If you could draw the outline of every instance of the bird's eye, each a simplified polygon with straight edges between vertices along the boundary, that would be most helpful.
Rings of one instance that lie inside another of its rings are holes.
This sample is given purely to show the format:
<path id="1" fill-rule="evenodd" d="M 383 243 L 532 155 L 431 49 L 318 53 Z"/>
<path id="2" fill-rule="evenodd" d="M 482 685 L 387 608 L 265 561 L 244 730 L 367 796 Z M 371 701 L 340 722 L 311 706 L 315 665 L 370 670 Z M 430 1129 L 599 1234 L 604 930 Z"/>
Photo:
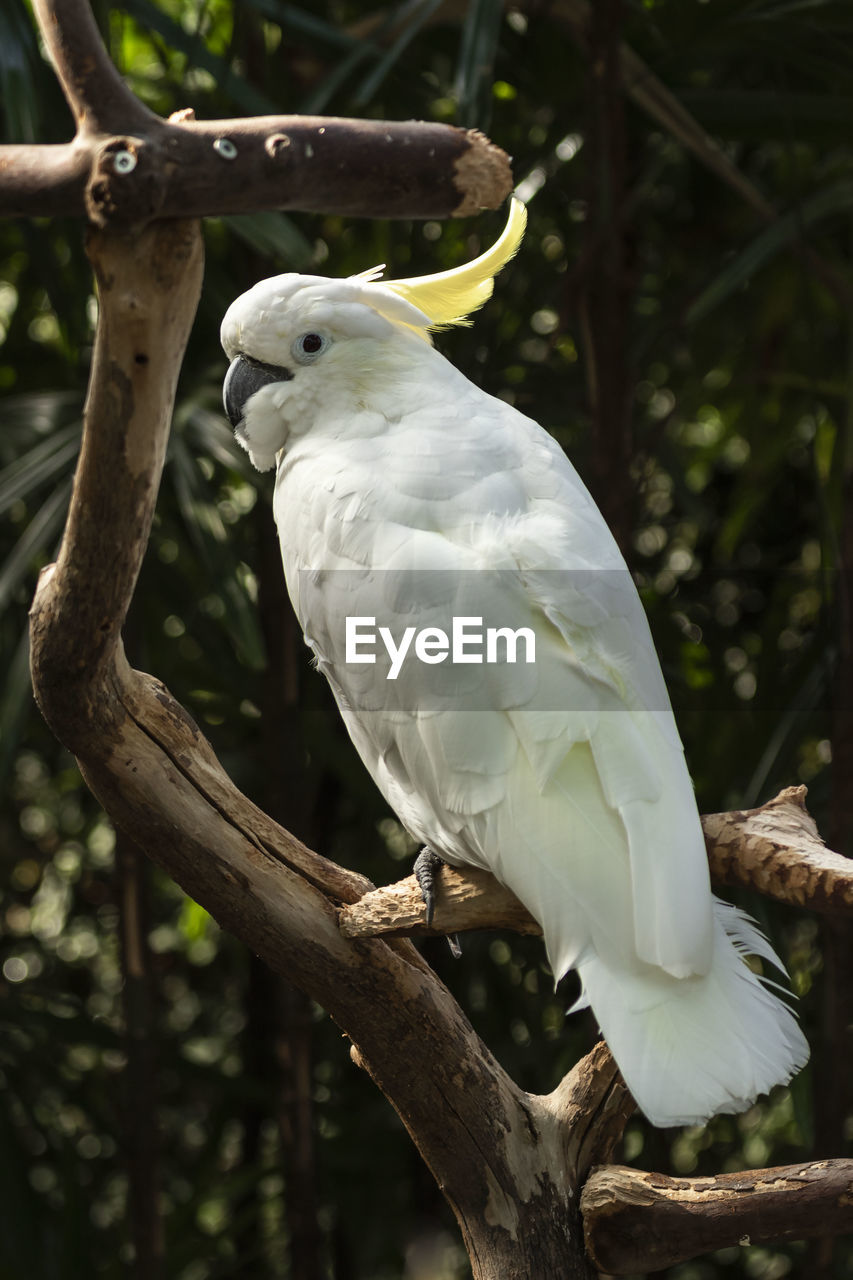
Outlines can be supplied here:
<path id="1" fill-rule="evenodd" d="M 314 332 L 308 332 L 298 337 L 294 343 L 292 348 L 295 358 L 302 363 L 307 363 L 312 361 L 324 351 L 328 345 L 328 339 L 321 334 Z"/>

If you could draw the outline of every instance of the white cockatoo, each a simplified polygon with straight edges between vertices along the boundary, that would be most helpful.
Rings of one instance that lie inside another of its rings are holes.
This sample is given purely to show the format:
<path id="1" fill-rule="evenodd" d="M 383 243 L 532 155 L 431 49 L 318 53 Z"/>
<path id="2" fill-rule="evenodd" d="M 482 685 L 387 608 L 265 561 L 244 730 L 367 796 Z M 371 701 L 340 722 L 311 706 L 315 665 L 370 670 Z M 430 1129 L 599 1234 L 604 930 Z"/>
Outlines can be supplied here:
<path id="1" fill-rule="evenodd" d="M 491 296 L 494 276 L 517 250 L 527 220 L 523 205 L 514 200 L 505 232 L 489 252 L 463 267 L 435 275 L 384 283 L 380 269 L 343 279 L 286 273 L 260 282 L 229 306 L 220 336 L 230 362 L 223 399 L 238 440 L 259 470 L 277 467 L 274 507 L 289 595 L 320 669 L 328 679 L 353 742 L 382 793 L 413 837 L 448 864 L 485 868 L 517 896 L 541 925 L 555 981 L 574 967 L 606 1041 L 642 1111 L 658 1126 L 702 1122 L 716 1113 L 737 1112 L 804 1066 L 809 1049 L 791 1010 L 743 959 L 748 952 L 782 968 L 769 943 L 742 912 L 712 897 L 703 835 L 687 768 L 647 622 L 630 574 L 597 507 L 557 443 L 535 422 L 472 384 L 432 347 L 430 330 L 460 323 Z"/>

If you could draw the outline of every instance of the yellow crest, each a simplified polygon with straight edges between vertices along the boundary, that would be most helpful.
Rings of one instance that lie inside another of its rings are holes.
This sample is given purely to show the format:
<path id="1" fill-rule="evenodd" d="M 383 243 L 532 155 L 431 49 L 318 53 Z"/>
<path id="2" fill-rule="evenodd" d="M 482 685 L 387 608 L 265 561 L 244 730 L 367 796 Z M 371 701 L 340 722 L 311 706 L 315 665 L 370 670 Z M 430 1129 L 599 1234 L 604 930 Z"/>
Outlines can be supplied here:
<path id="1" fill-rule="evenodd" d="M 382 281 L 384 287 L 415 307 L 429 319 L 429 328 L 435 328 L 464 324 L 468 315 L 482 306 L 492 296 L 494 277 L 508 262 L 518 249 L 525 230 L 527 218 L 525 205 L 513 196 L 506 226 L 500 237 L 490 249 L 473 261 L 448 271 L 404 280 Z"/>

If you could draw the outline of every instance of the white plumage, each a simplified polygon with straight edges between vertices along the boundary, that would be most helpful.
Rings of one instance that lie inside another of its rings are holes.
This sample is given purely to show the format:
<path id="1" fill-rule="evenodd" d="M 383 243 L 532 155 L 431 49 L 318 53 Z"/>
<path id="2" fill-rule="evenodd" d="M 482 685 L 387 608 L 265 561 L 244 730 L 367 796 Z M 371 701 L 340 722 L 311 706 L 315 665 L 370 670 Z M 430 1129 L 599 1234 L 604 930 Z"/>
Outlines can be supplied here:
<path id="1" fill-rule="evenodd" d="M 505 236 L 481 260 L 439 277 L 380 284 L 375 272 L 343 280 L 289 274 L 261 282 L 233 303 L 222 324 L 222 344 L 231 359 L 225 405 L 256 467 L 277 466 L 274 507 L 288 589 L 299 619 L 364 763 L 408 830 L 451 864 L 485 867 L 510 888 L 540 923 L 556 979 L 573 968 L 640 1109 L 657 1125 L 699 1122 L 718 1112 L 737 1112 L 806 1063 L 808 1048 L 791 1011 L 742 960 L 747 951 L 782 968 L 768 943 L 745 915 L 711 897 L 704 843 L 689 776 L 643 609 L 615 542 L 583 484 L 559 447 L 535 422 L 474 386 L 430 346 L 428 331 L 437 324 L 457 323 L 490 295 L 492 277 L 515 249 L 523 231 L 524 212 L 515 204 Z M 408 657 L 391 681 L 381 645 L 372 666 L 345 661 L 345 618 L 372 618 L 398 638 L 407 627 L 444 629 L 459 615 L 536 633 L 535 664 L 431 663 Z"/>

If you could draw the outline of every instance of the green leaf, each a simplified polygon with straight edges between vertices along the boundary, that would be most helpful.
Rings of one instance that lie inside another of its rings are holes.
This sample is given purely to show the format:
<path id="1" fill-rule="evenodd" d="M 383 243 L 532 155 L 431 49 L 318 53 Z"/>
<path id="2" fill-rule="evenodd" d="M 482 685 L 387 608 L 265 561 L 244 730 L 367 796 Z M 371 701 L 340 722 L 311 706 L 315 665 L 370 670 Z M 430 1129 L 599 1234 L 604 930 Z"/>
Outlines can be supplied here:
<path id="1" fill-rule="evenodd" d="M 412 21 L 416 31 L 421 24 L 418 19 L 422 10 L 432 11 L 434 0 L 406 0 L 385 13 L 372 32 L 370 39 L 363 39 L 354 43 L 347 54 L 339 63 L 305 99 L 300 108 L 304 114 L 324 112 L 335 95 L 358 66 L 372 58 L 378 59 L 380 71 L 378 77 L 372 72 L 357 92 L 357 105 L 364 105 L 370 97 L 365 86 L 373 82 L 377 88 L 411 38 L 408 33 Z M 382 55 L 381 50 L 386 38 L 392 41 L 389 53 Z M 393 34 L 400 27 L 400 34 L 395 38 Z"/>
<path id="2" fill-rule="evenodd" d="M 210 930 L 212 923 L 212 918 L 206 910 L 189 897 L 185 897 L 182 903 L 178 923 L 178 928 L 185 941 L 190 942 L 198 941 L 205 938 Z"/>
<path id="3" fill-rule="evenodd" d="M 0 472 L 0 514 L 5 514 L 16 501 L 29 498 L 40 488 L 67 470 L 79 451 L 81 432 L 81 423 L 73 423 L 34 447 Z"/>
<path id="4" fill-rule="evenodd" d="M 32 29 L 19 5 L 13 4 L 0 6 L 0 98 L 5 126 L 4 142 L 35 143 L 40 140 L 40 95 L 37 91 L 34 64 L 38 57 Z"/>
<path id="5" fill-rule="evenodd" d="M 492 99 L 491 86 L 494 79 L 494 67 L 503 17 L 503 5 L 501 0 L 474 0 L 468 7 L 462 34 L 456 80 L 456 91 L 459 103 L 459 121 L 464 126 L 486 128 L 490 118 Z"/>
<path id="6" fill-rule="evenodd" d="M 808 719 L 819 706 L 832 682 L 832 664 L 828 655 L 821 652 L 806 674 L 796 682 L 793 696 L 778 718 L 772 733 L 744 791 L 742 802 L 745 808 L 757 806 L 766 796 L 767 783 L 778 771 L 778 762 L 790 752 Z"/>
<path id="7" fill-rule="evenodd" d="M 277 0 L 251 0 L 251 7 L 277 23 L 284 29 L 290 29 L 304 35 L 308 35 L 336 46 L 348 49 L 363 43 L 343 28 L 305 10 L 300 9 L 293 5 L 282 3 Z"/>
<path id="8" fill-rule="evenodd" d="M 363 107 L 372 100 L 387 76 L 399 59 L 402 53 L 420 31 L 424 25 L 440 5 L 441 0 L 420 0 L 416 5 L 405 6 L 413 10 L 412 18 L 407 21 L 374 68 L 364 80 L 356 92 L 354 102 L 357 107 Z"/>
<path id="9" fill-rule="evenodd" d="M 209 485 L 180 435 L 173 435 L 170 450 L 170 465 L 167 474 L 174 488 L 186 531 L 206 571 L 211 585 L 221 594 L 225 607 L 225 620 L 228 631 L 242 658 L 251 668 L 261 669 L 265 662 L 265 650 L 255 607 L 240 586 L 237 558 L 232 553 L 230 541 Z"/>
<path id="10" fill-rule="evenodd" d="M 257 89 L 248 81 L 234 72 L 226 59 L 210 52 L 199 34 L 187 33 L 181 25 L 146 0 L 126 0 L 123 9 L 134 17 L 142 27 L 159 33 L 170 47 L 184 54 L 190 66 L 202 68 L 211 74 L 220 88 L 240 107 L 248 114 L 277 114 L 280 110 L 280 104 Z"/>
<path id="11" fill-rule="evenodd" d="M 47 547 L 57 539 L 63 525 L 70 497 L 72 482 L 71 477 L 66 477 L 40 507 L 0 567 L 0 613 L 4 609 L 27 574 L 32 572 L 35 559 L 45 555 Z"/>
<path id="12" fill-rule="evenodd" d="M 818 192 L 784 215 L 756 237 L 722 269 L 688 309 L 685 318 L 688 325 L 694 324 L 708 315 L 751 279 L 767 262 L 802 236 L 806 229 L 836 215 L 849 213 L 853 206 L 853 181 L 842 181 Z"/>

